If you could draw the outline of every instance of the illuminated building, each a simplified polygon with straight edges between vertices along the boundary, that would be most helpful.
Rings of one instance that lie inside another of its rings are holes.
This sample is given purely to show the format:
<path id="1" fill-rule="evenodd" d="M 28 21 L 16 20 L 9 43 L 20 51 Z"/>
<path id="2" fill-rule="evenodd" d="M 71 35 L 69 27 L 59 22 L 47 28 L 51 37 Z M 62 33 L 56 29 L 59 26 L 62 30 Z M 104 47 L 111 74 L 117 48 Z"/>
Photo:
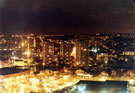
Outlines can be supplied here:
<path id="1" fill-rule="evenodd" d="M 52 64 L 57 67 L 59 63 L 63 63 L 63 66 L 74 67 L 85 67 L 89 66 L 92 67 L 96 66 L 98 67 L 115 66 L 119 66 L 120 69 L 122 66 L 127 69 L 128 68 L 133 68 L 133 60 L 135 59 L 134 54 L 134 34 L 105 34 L 87 35 L 83 34 L 85 35 L 13 35 L 9 36 L 3 35 L 0 36 L 1 41 L 0 42 L 0 54 L 1 52 L 0 58 L 3 59 L 7 59 L 7 60 L 15 56 L 19 59 L 27 59 L 31 60 L 35 57 L 39 57 L 39 59 L 43 59 L 43 63 L 45 63 L 49 65 Z M 101 63 L 100 64 L 100 65 L 97 64 Z M 22 51 L 23 53 L 20 52 Z"/>
<path id="2" fill-rule="evenodd" d="M 52 42 L 47 41 L 46 43 L 45 41 L 45 63 L 47 66 L 54 62 L 54 43 Z"/>
<path id="3" fill-rule="evenodd" d="M 83 66 L 88 67 L 89 61 L 89 41 L 87 40 L 80 40 L 79 43 L 80 43 L 79 46 L 76 46 L 77 48 L 76 52 L 78 53 L 76 53 L 77 59 L 75 60 L 79 61 L 80 59 L 81 64 L 80 64 L 83 68 Z M 78 45 L 78 44 L 77 43 L 77 45 Z"/>
<path id="4" fill-rule="evenodd" d="M 81 50 L 81 46 L 79 42 L 80 41 L 77 41 L 75 42 L 76 52 L 75 65 L 78 66 L 80 66 L 81 62 L 81 58 L 80 60 L 81 57 L 80 52 L 81 54 L 80 48 Z"/>

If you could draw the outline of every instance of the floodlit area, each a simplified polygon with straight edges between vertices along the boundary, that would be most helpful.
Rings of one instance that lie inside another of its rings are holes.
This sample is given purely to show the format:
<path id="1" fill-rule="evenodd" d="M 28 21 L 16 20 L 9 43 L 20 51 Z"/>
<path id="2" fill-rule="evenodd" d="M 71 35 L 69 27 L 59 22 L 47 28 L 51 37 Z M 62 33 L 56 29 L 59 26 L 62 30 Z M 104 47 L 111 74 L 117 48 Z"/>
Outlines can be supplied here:
<path id="1" fill-rule="evenodd" d="M 48 93 L 48 92 L 50 93 L 54 91 L 62 89 L 68 87 L 72 86 L 78 82 L 80 80 L 76 78 L 77 77 L 73 75 L 69 75 L 63 74 L 65 75 L 55 74 L 54 74 L 42 72 L 41 73 L 34 75 L 35 74 L 30 74 L 24 75 L 13 77 L 5 78 L 1 79 L 1 85 L 0 90 L 4 92 L 4 91 L 8 93 L 28 93 L 33 92 L 44 93 Z"/>
<path id="2" fill-rule="evenodd" d="M 32 73 L 19 75 L 13 76 L 10 77 L 10 76 L 7 77 L 1 76 L 0 83 L 0 93 L 29 93 L 33 92 L 38 93 L 51 93 L 55 91 L 61 91 L 63 89 L 67 89 L 74 86 L 77 83 L 81 80 L 97 81 L 101 81 L 103 82 L 107 80 L 124 81 L 128 81 L 129 83 L 129 90 L 131 90 L 131 93 L 134 93 L 135 91 L 134 85 L 135 83 L 135 79 L 132 77 L 128 77 L 124 76 L 120 77 L 112 76 L 105 76 L 101 75 L 97 76 L 93 76 L 90 74 L 86 74 L 80 73 L 76 74 L 62 73 L 50 73 L 43 71 L 38 74 L 34 74 Z M 72 91 L 72 87 L 70 90 Z"/>

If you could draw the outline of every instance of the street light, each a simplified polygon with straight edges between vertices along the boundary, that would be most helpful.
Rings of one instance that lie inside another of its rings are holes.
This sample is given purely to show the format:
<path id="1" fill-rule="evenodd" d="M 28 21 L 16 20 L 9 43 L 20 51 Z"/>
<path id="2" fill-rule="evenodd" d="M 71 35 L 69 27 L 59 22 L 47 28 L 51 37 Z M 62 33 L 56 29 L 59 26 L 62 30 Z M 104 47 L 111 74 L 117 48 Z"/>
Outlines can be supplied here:
<path id="1" fill-rule="evenodd" d="M 86 88 L 86 86 L 79 86 L 79 91 L 82 93 L 83 93 Z"/>
<path id="2" fill-rule="evenodd" d="M 29 65 L 30 59 L 30 54 L 31 54 L 29 50 L 24 53 L 27 57 L 28 63 Z"/>
<path id="3" fill-rule="evenodd" d="M 29 56 L 30 55 L 30 51 L 27 51 L 26 54 L 27 55 Z"/>
<path id="4" fill-rule="evenodd" d="M 24 43 L 21 44 L 23 48 L 24 44 Z"/>
<path id="5" fill-rule="evenodd" d="M 68 86 L 71 86 L 72 84 L 73 83 L 69 82 L 65 84 Z"/>
<path id="6" fill-rule="evenodd" d="M 130 79 L 132 80 L 129 80 L 129 84 L 134 84 L 134 80 Z"/>

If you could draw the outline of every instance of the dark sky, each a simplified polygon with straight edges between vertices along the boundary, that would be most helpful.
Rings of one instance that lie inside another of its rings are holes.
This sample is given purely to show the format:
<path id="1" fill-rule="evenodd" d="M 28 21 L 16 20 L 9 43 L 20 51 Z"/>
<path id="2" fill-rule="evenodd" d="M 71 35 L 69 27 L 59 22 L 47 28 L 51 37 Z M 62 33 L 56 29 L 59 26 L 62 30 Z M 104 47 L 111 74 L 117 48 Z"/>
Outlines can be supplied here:
<path id="1" fill-rule="evenodd" d="M 73 34 L 77 33 L 82 34 L 88 34 L 100 32 L 101 33 L 132 33 L 133 31 L 133 4 L 132 0 L 0 0 L 0 33 L 11 34 L 33 33 L 55 34 Z"/>

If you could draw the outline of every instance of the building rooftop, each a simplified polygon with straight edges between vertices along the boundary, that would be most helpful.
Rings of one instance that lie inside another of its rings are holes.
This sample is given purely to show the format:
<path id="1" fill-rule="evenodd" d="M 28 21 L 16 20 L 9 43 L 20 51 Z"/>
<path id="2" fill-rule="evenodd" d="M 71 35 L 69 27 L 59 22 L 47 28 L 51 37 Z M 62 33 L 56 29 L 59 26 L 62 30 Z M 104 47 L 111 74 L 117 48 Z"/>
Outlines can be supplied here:
<path id="1" fill-rule="evenodd" d="M 27 70 L 29 69 L 23 69 L 16 67 L 6 67 L 4 68 L 0 68 L 0 75 L 6 75 L 13 74 L 26 71 Z"/>

